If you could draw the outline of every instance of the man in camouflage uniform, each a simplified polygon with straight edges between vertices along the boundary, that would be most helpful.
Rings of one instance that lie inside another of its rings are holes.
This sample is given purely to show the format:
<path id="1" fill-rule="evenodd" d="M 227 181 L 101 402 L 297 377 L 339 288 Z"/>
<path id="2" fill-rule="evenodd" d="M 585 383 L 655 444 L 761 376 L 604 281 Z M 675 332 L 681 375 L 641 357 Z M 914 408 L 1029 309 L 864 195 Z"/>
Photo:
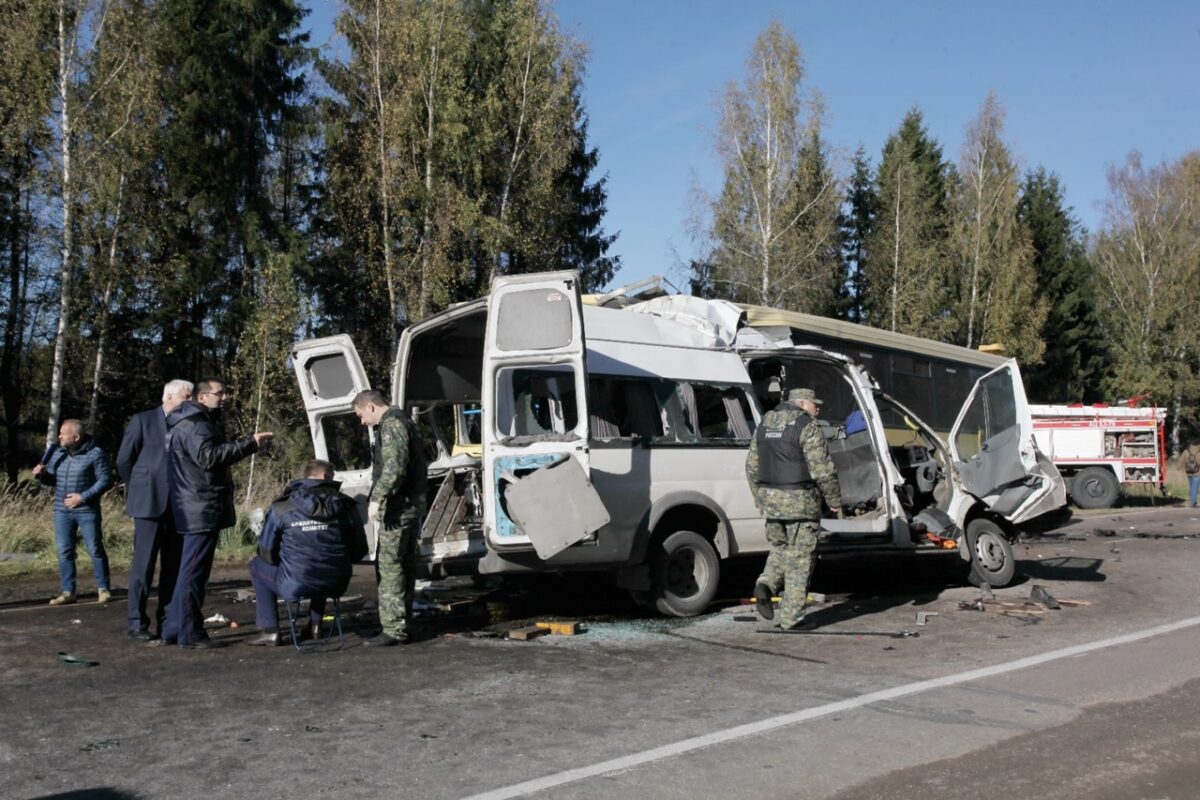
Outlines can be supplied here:
<path id="1" fill-rule="evenodd" d="M 754 591 L 758 611 L 766 620 L 774 619 L 772 597 L 783 589 L 779 624 L 784 629 L 798 629 L 803 622 L 813 552 L 816 545 L 823 502 L 842 518 L 840 489 L 835 468 L 820 428 L 815 422 L 821 402 L 810 388 L 798 388 L 790 390 L 786 400 L 764 416 L 751 443 L 746 464 L 746 473 L 759 510 L 766 519 L 766 535 L 771 548 L 763 573 L 757 580 Z"/>
<path id="2" fill-rule="evenodd" d="M 373 483 L 369 498 L 368 517 L 377 532 L 378 607 L 381 626 L 379 635 L 365 641 L 364 645 L 384 647 L 407 643 L 410 637 L 410 622 L 415 579 L 414 572 L 420 526 L 426 510 L 427 464 L 420 436 L 415 426 L 401 408 L 390 406 L 379 390 L 366 390 L 355 396 L 352 406 L 363 426 L 378 426 L 373 455 Z"/>

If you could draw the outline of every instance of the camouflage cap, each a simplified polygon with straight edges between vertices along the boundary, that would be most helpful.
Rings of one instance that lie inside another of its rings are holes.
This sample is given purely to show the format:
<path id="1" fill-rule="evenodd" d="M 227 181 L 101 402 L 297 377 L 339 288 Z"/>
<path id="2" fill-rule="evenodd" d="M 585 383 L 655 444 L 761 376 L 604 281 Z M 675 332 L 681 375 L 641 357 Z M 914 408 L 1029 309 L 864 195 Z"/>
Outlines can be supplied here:
<path id="1" fill-rule="evenodd" d="M 788 401 L 806 400 L 810 401 L 818 405 L 823 404 L 823 401 L 817 398 L 815 392 L 810 388 L 794 388 L 789 391 L 788 396 Z"/>

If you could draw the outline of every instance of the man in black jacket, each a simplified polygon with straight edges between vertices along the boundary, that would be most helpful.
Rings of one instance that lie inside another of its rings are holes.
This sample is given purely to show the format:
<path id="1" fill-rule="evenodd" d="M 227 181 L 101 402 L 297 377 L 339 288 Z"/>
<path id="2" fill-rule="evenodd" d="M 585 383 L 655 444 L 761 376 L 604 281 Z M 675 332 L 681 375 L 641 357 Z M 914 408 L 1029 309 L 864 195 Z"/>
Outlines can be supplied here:
<path id="1" fill-rule="evenodd" d="M 354 500 L 340 492 L 340 483 L 333 480 L 334 468 L 328 461 L 312 460 L 306 467 L 303 478 L 292 481 L 268 511 L 260 537 L 257 556 L 250 561 L 249 569 L 256 596 L 256 622 L 260 630 L 259 634 L 245 642 L 250 645 L 274 646 L 279 644 L 277 598 L 288 601 L 310 598 L 310 624 L 307 633 L 314 639 L 319 638 L 326 597 L 340 597 L 349 585 L 353 563 L 364 557 L 368 551 L 363 524 Z"/>
<path id="2" fill-rule="evenodd" d="M 196 399 L 184 402 L 167 417 L 168 436 L 170 504 L 176 529 L 183 540 L 179 575 L 162 634 L 163 643 L 177 643 L 185 649 L 204 649 L 214 646 L 204 633 L 202 607 L 220 530 L 236 524 L 231 466 L 255 452 L 273 436 L 270 432 L 260 432 L 232 441 L 227 440 L 221 421 L 221 412 L 231 394 L 221 379 L 205 379 L 196 384 Z"/>
<path id="3" fill-rule="evenodd" d="M 126 427 L 116 461 L 117 470 L 127 487 L 125 513 L 134 520 L 134 550 L 128 584 L 127 630 L 130 638 L 146 642 L 154 638 L 149 629 L 150 619 L 145 611 L 154 575 L 156 560 L 160 562 L 156 616 L 156 629 L 161 635 L 166 609 L 173 593 L 179 567 L 181 542 L 175 531 L 172 514 L 168 505 L 169 493 L 167 462 L 167 415 L 192 397 L 193 383 L 183 380 L 171 380 L 163 388 L 162 405 L 134 415 Z"/>

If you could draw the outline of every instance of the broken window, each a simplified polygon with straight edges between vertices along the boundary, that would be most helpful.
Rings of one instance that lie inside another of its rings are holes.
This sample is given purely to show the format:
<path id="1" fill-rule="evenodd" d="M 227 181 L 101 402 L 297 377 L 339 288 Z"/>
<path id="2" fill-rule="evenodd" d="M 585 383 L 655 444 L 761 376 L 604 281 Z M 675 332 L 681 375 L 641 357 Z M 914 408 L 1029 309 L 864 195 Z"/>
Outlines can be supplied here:
<path id="1" fill-rule="evenodd" d="M 745 390 L 736 387 L 689 383 L 682 385 L 683 402 L 687 410 L 688 427 L 692 434 L 700 440 L 749 441 L 753 425 L 753 420 Z"/>
<path id="2" fill-rule="evenodd" d="M 555 436 L 572 437 L 578 422 L 578 411 L 575 387 L 575 373 L 571 367 L 548 367 L 530 368 L 506 368 L 497 372 L 497 433 L 503 437 L 534 437 Z"/>
<path id="3" fill-rule="evenodd" d="M 642 438 L 652 440 L 661 440 L 669 435 L 670 430 L 662 400 L 675 392 L 672 382 L 662 380 L 595 376 L 589 376 L 589 407 L 592 438 L 604 440 Z"/>

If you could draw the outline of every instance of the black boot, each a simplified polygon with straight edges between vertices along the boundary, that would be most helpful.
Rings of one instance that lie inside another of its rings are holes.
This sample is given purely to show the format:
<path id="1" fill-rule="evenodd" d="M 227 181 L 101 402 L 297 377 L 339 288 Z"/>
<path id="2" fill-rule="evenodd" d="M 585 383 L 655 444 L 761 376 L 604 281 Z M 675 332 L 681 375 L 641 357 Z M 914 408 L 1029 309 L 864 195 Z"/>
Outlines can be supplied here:
<path id="1" fill-rule="evenodd" d="M 760 582 L 755 584 L 753 595 L 756 602 L 756 610 L 761 617 L 766 620 L 772 620 L 774 617 L 774 610 L 772 600 L 772 590 L 765 584 Z"/>

